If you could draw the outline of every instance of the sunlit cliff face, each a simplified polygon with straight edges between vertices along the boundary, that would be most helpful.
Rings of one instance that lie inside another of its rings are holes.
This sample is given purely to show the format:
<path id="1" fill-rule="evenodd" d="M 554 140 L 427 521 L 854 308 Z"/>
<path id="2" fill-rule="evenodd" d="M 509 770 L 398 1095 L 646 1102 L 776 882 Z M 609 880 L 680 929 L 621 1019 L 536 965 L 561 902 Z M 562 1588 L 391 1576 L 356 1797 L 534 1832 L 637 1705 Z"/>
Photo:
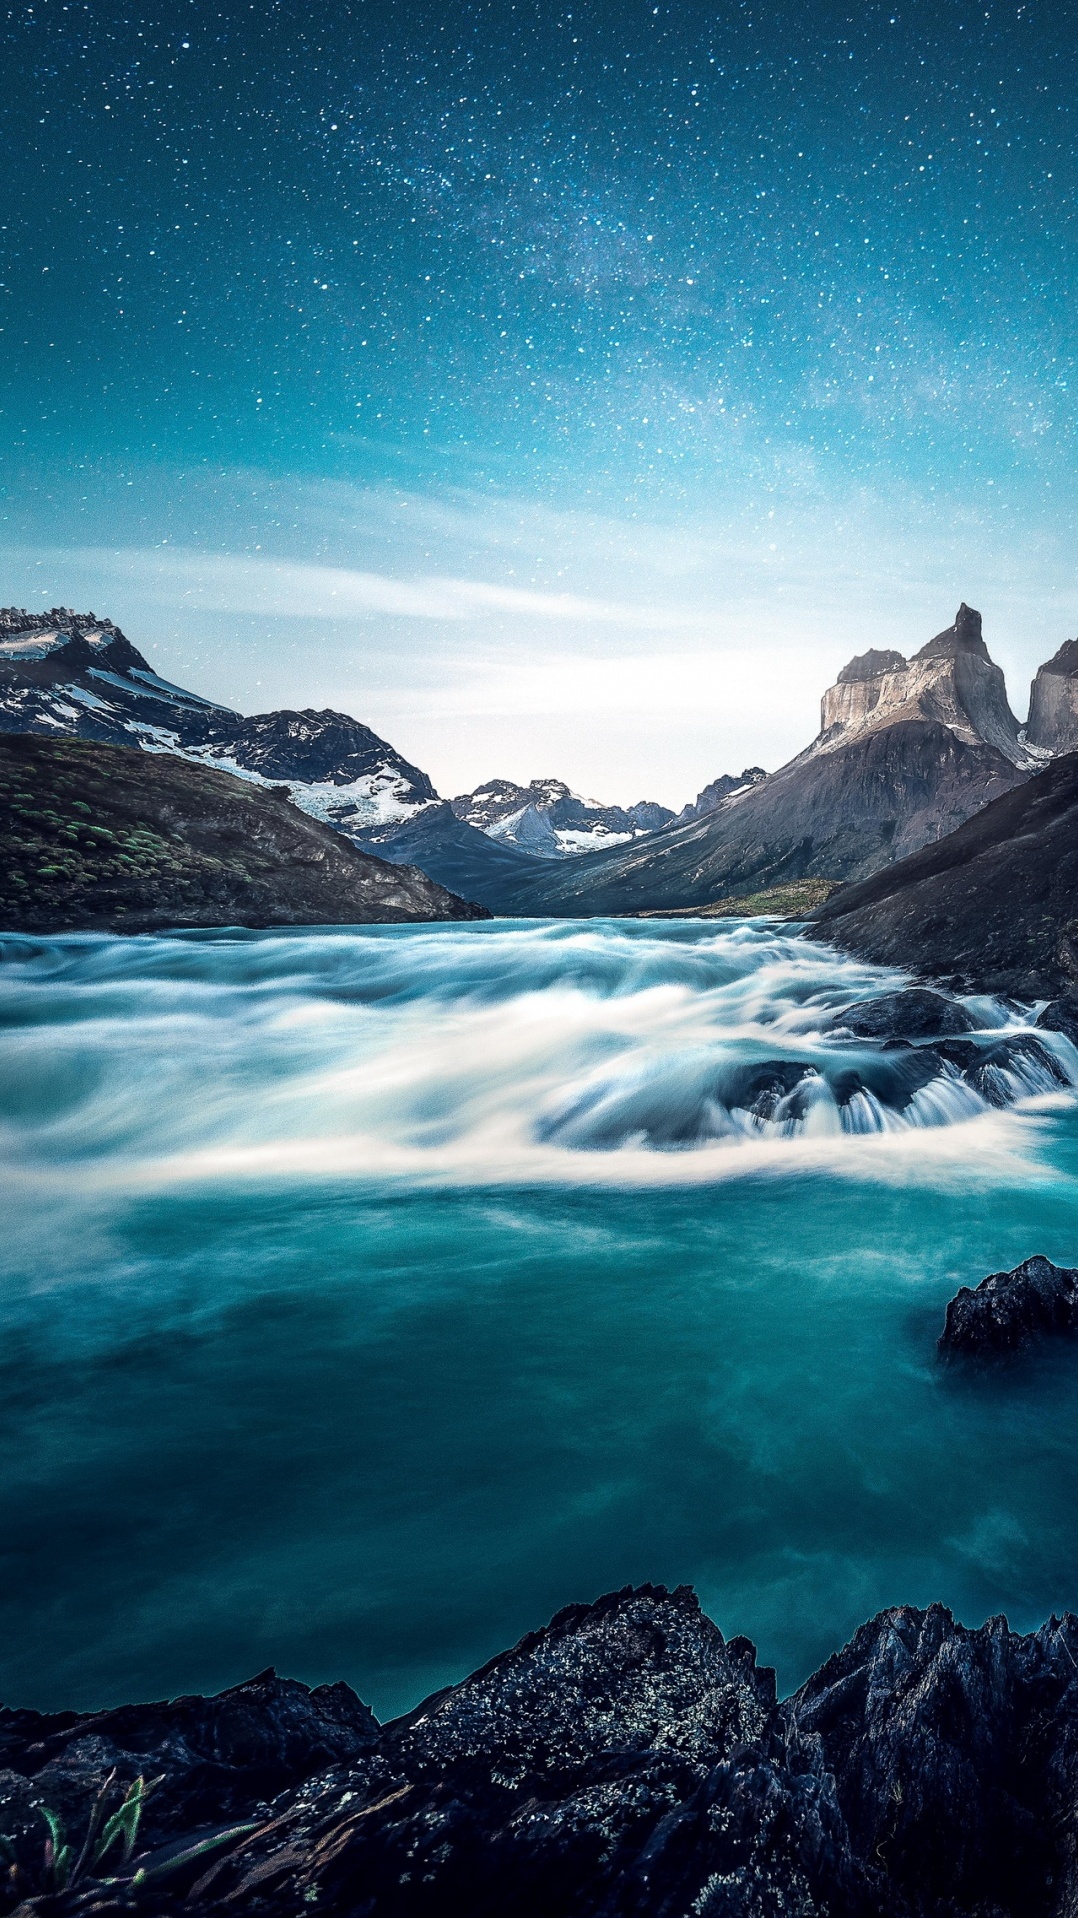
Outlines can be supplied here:
<path id="1" fill-rule="evenodd" d="M 821 733 L 815 749 L 832 750 L 858 734 L 891 725 L 905 718 L 938 720 L 965 743 L 994 745 L 1018 766 L 1034 765 L 1036 757 L 1019 737 L 1019 726 L 1009 707 L 1004 674 L 990 658 L 982 636 L 980 614 L 963 604 L 952 627 L 945 629 L 908 661 L 893 651 L 869 651 L 844 667 L 836 684 L 824 693 L 821 705 Z"/>

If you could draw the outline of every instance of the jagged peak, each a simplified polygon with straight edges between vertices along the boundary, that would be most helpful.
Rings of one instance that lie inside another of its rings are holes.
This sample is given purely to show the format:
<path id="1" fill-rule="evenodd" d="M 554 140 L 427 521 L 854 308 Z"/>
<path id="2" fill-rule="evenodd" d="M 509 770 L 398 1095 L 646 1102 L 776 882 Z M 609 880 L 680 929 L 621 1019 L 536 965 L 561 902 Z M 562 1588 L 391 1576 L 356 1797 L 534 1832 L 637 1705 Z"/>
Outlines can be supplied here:
<path id="1" fill-rule="evenodd" d="M 982 618 L 980 612 L 962 602 L 955 617 L 953 624 L 930 640 L 914 657 L 919 660 L 928 658 L 953 656 L 962 653 L 973 653 L 988 661 L 990 657 L 982 635 Z"/>
<path id="2" fill-rule="evenodd" d="M 894 649 L 870 649 L 863 654 L 854 657 L 838 672 L 837 683 L 842 684 L 860 682 L 894 671 L 903 669 L 908 663 L 904 655 Z"/>
<path id="3" fill-rule="evenodd" d="M 1038 668 L 1038 675 L 1043 674 L 1067 678 L 1078 677 L 1078 639 L 1073 639 L 1064 642 L 1053 656 Z"/>

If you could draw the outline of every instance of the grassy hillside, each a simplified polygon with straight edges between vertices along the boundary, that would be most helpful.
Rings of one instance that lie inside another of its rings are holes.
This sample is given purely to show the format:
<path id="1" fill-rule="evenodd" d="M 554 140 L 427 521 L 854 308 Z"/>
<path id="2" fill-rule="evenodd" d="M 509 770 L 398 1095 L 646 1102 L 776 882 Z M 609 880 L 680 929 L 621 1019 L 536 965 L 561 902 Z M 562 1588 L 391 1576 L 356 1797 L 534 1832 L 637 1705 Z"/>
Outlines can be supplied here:
<path id="1" fill-rule="evenodd" d="M 134 931 L 176 926 L 350 923 L 486 917 L 482 909 L 461 901 L 413 868 L 393 866 L 362 851 L 291 804 L 286 788 L 265 787 L 174 757 L 86 741 L 0 734 L 0 927 L 31 931 L 87 929 Z"/>

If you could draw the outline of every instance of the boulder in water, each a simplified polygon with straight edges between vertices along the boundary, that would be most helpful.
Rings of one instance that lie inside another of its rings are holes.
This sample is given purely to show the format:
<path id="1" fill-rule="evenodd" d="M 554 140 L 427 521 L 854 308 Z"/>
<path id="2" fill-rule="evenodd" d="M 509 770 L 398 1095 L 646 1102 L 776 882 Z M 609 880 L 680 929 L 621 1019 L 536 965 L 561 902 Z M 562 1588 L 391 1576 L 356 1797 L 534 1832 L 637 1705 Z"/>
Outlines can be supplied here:
<path id="1" fill-rule="evenodd" d="M 1078 1269 L 1059 1267 L 1038 1254 L 1011 1270 L 988 1275 L 976 1288 L 962 1287 L 948 1305 L 944 1330 L 938 1346 L 945 1357 L 993 1358 L 1017 1352 L 1043 1334 L 1078 1332 Z"/>
<path id="2" fill-rule="evenodd" d="M 922 987 L 909 988 L 854 1003 L 835 1015 L 831 1025 L 848 1030 L 857 1037 L 878 1040 L 918 1040 L 963 1034 L 975 1029 L 977 1022 L 964 1006 L 938 992 Z"/>
<path id="3" fill-rule="evenodd" d="M 1078 1045 L 1078 989 L 1071 988 L 1045 1006 L 1036 1021 L 1038 1028 L 1061 1033 L 1074 1044 Z"/>

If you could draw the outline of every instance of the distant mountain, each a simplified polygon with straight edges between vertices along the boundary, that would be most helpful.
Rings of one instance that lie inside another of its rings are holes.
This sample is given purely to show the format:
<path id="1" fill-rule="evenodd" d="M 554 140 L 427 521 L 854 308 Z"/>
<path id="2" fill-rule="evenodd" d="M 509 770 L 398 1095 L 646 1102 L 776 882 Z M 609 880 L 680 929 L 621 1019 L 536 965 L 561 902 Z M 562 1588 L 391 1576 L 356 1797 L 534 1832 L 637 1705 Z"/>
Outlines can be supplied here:
<path id="1" fill-rule="evenodd" d="M 716 811 L 724 800 L 748 790 L 768 777 L 763 767 L 746 768 L 739 776 L 725 774 L 709 783 L 698 795 L 695 801 L 687 804 L 677 816 L 675 823 L 681 824 L 702 818 Z"/>
<path id="2" fill-rule="evenodd" d="M 550 778 L 533 781 L 527 787 L 505 779 L 490 780 L 474 791 L 449 801 L 455 815 L 495 839 L 509 843 L 540 858 L 563 858 L 626 842 L 668 824 L 676 817 L 671 809 L 653 801 L 641 801 L 626 809 L 575 795 L 564 782 Z"/>
<path id="3" fill-rule="evenodd" d="M 305 811 L 357 839 L 365 830 L 408 819 L 439 800 L 430 779 L 366 726 L 344 714 L 327 710 L 281 711 L 245 717 L 160 678 L 112 622 L 61 608 L 35 615 L 11 608 L 0 612 L 0 730 L 89 738 L 194 758 L 257 783 L 287 783 L 293 800 Z"/>
<path id="4" fill-rule="evenodd" d="M 953 989 L 1012 993 L 1030 999 L 1072 990 L 1078 983 L 1078 753 L 1065 756 L 982 810 L 946 838 L 855 885 L 842 888 L 812 917 L 813 933 L 878 964 L 895 965 L 948 982 Z"/>
<path id="5" fill-rule="evenodd" d="M 0 926 L 11 931 L 48 932 L 70 929 L 134 932 L 173 927 L 253 926 L 473 919 L 487 916 L 481 908 L 457 898 L 414 868 L 388 863 L 359 850 L 345 837 L 291 805 L 286 787 L 270 787 L 174 756 L 88 740 L 0 734 Z"/>
<path id="6" fill-rule="evenodd" d="M 859 879 L 942 837 L 1045 762 L 1023 739 L 1008 705 L 1003 674 L 987 655 L 979 614 L 963 603 L 954 622 L 908 661 L 898 652 L 871 650 L 851 660 L 822 698 L 820 734 L 806 750 L 776 773 L 723 796 L 714 811 L 626 846 L 527 874 L 500 903 L 502 911 L 575 916 L 693 906 L 810 877 L 835 880 Z"/>
<path id="7" fill-rule="evenodd" d="M 453 891 L 478 902 L 497 914 L 504 910 L 504 902 L 535 871 L 548 865 L 510 842 L 493 838 L 466 820 L 458 819 L 446 800 L 416 812 L 410 819 L 357 833 L 355 841 L 386 859 L 415 865 Z"/>
<path id="8" fill-rule="evenodd" d="M 1031 687 L 1030 708 L 1026 731 L 1028 745 L 1054 754 L 1071 752 L 1078 748 L 1078 640 L 1071 640 L 1064 643 L 1053 657 L 1040 667 Z"/>
<path id="9" fill-rule="evenodd" d="M 418 866 L 436 882 L 499 913 L 572 916 L 688 908 L 806 880 L 857 881 L 950 833 L 985 805 L 1025 780 L 1078 733 L 1078 642 L 1069 642 L 1037 674 L 1029 726 L 1023 734 L 1008 704 L 1003 674 L 987 654 L 978 613 L 963 603 L 953 623 L 908 660 L 894 649 L 870 649 L 850 660 L 822 698 L 820 734 L 801 754 L 770 776 L 757 767 L 714 780 L 676 819 L 653 801 L 617 809 L 579 798 L 561 781 L 493 781 L 450 802 L 440 799 L 429 777 L 368 728 L 345 714 L 307 709 L 244 717 L 160 678 L 112 622 L 58 608 L 47 614 L 0 612 L 0 729 L 141 745 L 148 752 L 176 753 L 258 784 L 286 784 L 296 805 L 384 860 Z"/>

